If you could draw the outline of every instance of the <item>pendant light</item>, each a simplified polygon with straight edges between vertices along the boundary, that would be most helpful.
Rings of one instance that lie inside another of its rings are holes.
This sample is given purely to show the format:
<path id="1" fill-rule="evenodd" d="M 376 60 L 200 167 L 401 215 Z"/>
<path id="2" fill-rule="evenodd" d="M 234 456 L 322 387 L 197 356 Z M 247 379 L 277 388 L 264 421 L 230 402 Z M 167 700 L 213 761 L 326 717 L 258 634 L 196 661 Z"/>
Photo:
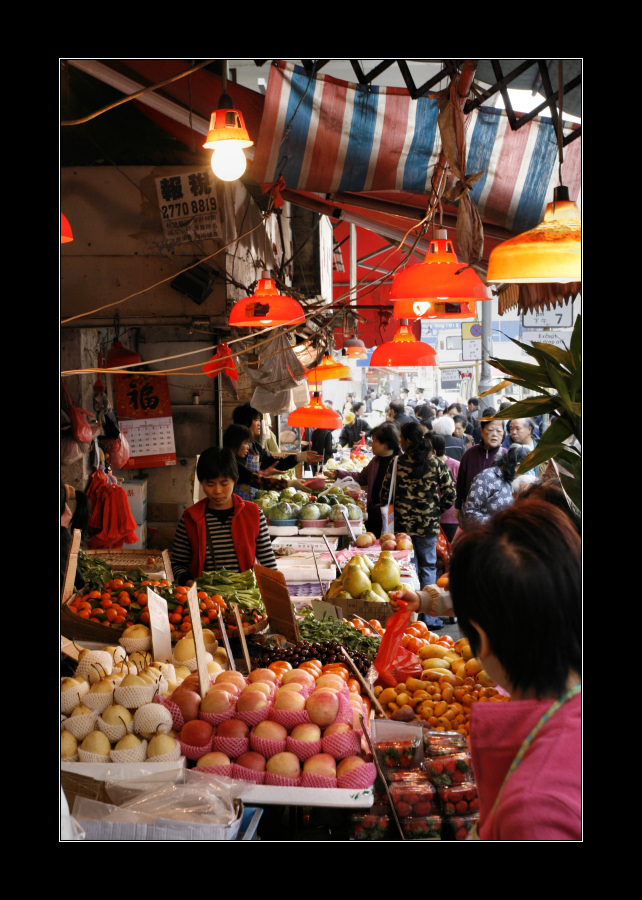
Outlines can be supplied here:
<path id="1" fill-rule="evenodd" d="M 490 299 L 490 292 L 473 268 L 458 260 L 452 242 L 448 239 L 445 229 L 437 230 L 437 237 L 431 241 L 424 263 L 407 267 L 394 276 L 389 298 L 394 302 L 393 315 L 400 319 L 411 319 L 437 317 L 430 314 L 436 303 L 444 304 L 448 302 L 469 304 Z"/>
<path id="2" fill-rule="evenodd" d="M 350 367 L 336 361 L 328 354 L 326 354 L 319 365 L 312 369 L 307 374 L 307 379 L 308 383 L 312 384 L 331 379 L 341 379 L 350 378 L 352 374 Z"/>
<path id="3" fill-rule="evenodd" d="M 230 327 L 245 327 L 256 328 L 281 326 L 305 323 L 304 308 L 293 298 L 280 294 L 269 272 L 264 271 L 258 281 L 256 290 L 252 296 L 237 302 L 231 310 L 229 322 Z"/>
<path id="4" fill-rule="evenodd" d="M 437 301 L 430 303 L 426 301 L 419 301 L 414 304 L 416 310 L 421 309 L 421 314 L 415 316 L 420 319 L 453 319 L 476 318 L 476 305 L 474 301 Z"/>
<path id="5" fill-rule="evenodd" d="M 336 411 L 325 406 L 322 401 L 320 392 L 314 392 L 312 396 L 307 404 L 293 411 L 288 417 L 288 425 L 294 427 L 309 428 L 314 429 L 321 428 L 331 430 L 335 430 L 342 427 L 343 423 L 341 415 Z"/>
<path id="6" fill-rule="evenodd" d="M 227 93 L 227 62 L 223 60 L 223 93 L 219 100 L 217 109 L 211 114 L 209 130 L 204 148 L 213 150 L 211 165 L 214 174 L 222 180 L 231 182 L 241 177 L 245 171 L 247 162 L 243 149 L 253 146 L 253 142 L 249 137 L 242 115 L 234 106 L 232 99 Z"/>
<path id="7" fill-rule="evenodd" d="M 553 202 L 547 205 L 544 218 L 538 226 L 499 245 L 491 252 L 488 267 L 488 281 L 494 283 L 568 283 L 581 281 L 581 217 L 576 204 L 569 200 L 568 188 L 562 185 L 555 189 Z"/>
<path id="8" fill-rule="evenodd" d="M 61 212 L 61 237 L 60 239 L 61 243 L 65 243 L 73 241 L 73 236 L 71 227 L 69 222 L 66 216 Z"/>
<path id="9" fill-rule="evenodd" d="M 370 360 L 370 367 L 402 367 L 433 366 L 437 365 L 436 352 L 430 345 L 417 341 L 412 333 L 407 320 L 403 320 L 392 341 L 386 342 L 375 348 Z"/>
<path id="10" fill-rule="evenodd" d="M 364 342 L 354 335 L 343 341 L 343 345 L 349 359 L 366 359 L 368 354 L 367 349 Z"/>

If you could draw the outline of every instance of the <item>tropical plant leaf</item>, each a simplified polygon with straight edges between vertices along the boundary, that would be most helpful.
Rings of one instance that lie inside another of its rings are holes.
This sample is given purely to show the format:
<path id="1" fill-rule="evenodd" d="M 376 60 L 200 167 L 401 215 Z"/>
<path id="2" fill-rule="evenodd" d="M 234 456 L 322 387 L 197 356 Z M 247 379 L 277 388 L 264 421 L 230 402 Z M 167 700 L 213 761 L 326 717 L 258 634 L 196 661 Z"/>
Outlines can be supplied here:
<path id="1" fill-rule="evenodd" d="M 578 315 L 572 332 L 570 344 L 570 351 L 574 359 L 576 368 L 580 370 L 581 364 L 581 347 L 582 343 L 581 338 L 582 331 L 581 322 L 581 315 Z"/>
<path id="2" fill-rule="evenodd" d="M 577 514 L 581 515 L 582 492 L 581 485 L 581 479 L 574 477 L 570 477 L 563 473 L 560 473 L 560 482 L 568 500 L 570 499 L 571 503 L 577 510 Z"/>
<path id="3" fill-rule="evenodd" d="M 483 397 L 491 394 L 496 393 L 512 385 L 514 383 L 509 380 L 505 380 L 483 392 L 479 394 L 479 397 Z"/>
<path id="4" fill-rule="evenodd" d="M 526 344 L 515 339 L 511 339 L 513 343 L 520 347 L 527 355 L 532 357 L 541 363 L 552 362 L 558 365 L 562 364 L 557 356 L 558 353 L 565 353 L 569 352 L 552 344 L 540 342 L 535 342 L 531 344 Z M 568 357 L 573 368 L 572 362 L 572 358 L 569 353 Z"/>
<path id="5" fill-rule="evenodd" d="M 540 441 L 536 446 L 519 465 L 516 470 L 516 474 L 525 474 L 531 470 L 546 462 L 560 452 L 564 445 L 562 445 Z"/>
<path id="6" fill-rule="evenodd" d="M 546 364 L 546 369 L 552 383 L 555 387 L 559 397 L 559 401 L 566 410 L 570 411 L 571 398 L 569 394 L 567 382 L 563 376 L 549 363 Z"/>
<path id="7" fill-rule="evenodd" d="M 512 377 L 512 383 L 517 384 L 529 390 L 537 390 L 543 387 L 548 388 L 552 387 L 550 380 L 546 377 L 546 373 L 542 366 L 525 363 L 518 360 L 501 360 L 494 358 L 489 359 L 490 364 L 506 374 Z"/>
<path id="8" fill-rule="evenodd" d="M 563 366 L 571 372 L 576 368 L 573 357 L 566 345 L 559 347 L 556 345 L 543 342 L 533 342 L 532 346 L 534 349 L 543 351 L 545 355 L 554 357 L 557 363 Z"/>

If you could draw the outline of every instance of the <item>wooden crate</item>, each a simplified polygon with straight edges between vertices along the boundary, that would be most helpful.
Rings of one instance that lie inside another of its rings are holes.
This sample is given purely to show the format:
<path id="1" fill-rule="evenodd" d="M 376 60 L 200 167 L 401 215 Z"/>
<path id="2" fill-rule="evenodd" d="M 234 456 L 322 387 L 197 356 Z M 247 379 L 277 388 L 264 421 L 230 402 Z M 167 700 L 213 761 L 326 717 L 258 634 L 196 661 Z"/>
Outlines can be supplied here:
<path id="1" fill-rule="evenodd" d="M 70 610 L 69 606 L 76 594 L 74 584 L 80 546 L 81 534 L 79 530 L 74 530 L 71 548 L 67 565 L 61 598 L 61 634 L 70 639 L 111 643 L 117 642 L 124 630 L 124 626 L 107 626 L 86 620 Z M 169 554 L 166 549 L 160 554 L 143 549 L 123 549 L 122 550 L 106 549 L 89 550 L 84 552 L 89 556 L 99 557 L 115 571 L 122 572 L 139 568 L 158 571 L 156 567 L 146 565 L 150 556 L 159 561 L 167 579 L 171 582 L 174 580 Z"/>

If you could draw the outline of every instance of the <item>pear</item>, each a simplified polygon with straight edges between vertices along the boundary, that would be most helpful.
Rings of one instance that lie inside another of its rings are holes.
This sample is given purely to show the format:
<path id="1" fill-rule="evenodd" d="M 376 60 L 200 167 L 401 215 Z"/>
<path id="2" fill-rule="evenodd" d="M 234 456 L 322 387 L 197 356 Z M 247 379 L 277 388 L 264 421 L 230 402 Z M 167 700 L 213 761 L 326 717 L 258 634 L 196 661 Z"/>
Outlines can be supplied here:
<path id="1" fill-rule="evenodd" d="M 147 683 L 141 676 L 137 675 L 129 674 L 124 677 L 119 686 L 122 687 L 144 687 Z"/>
<path id="2" fill-rule="evenodd" d="M 61 759 L 72 757 L 77 755 L 78 743 L 73 734 L 65 730 L 61 732 L 60 741 L 60 745 Z"/>
<path id="3" fill-rule="evenodd" d="M 129 655 L 129 663 L 135 665 L 137 670 L 145 669 L 152 661 L 152 656 L 150 652 L 136 650 Z"/>
<path id="4" fill-rule="evenodd" d="M 177 742 L 174 738 L 167 734 L 160 733 L 154 735 L 149 742 L 147 750 L 147 758 L 152 758 L 163 755 L 175 753 Z"/>
<path id="5" fill-rule="evenodd" d="M 108 724 L 116 726 L 122 724 L 126 725 L 132 721 L 133 717 L 130 711 L 125 707 L 120 704 L 112 704 L 105 709 L 102 714 L 102 719 Z"/>
<path id="6" fill-rule="evenodd" d="M 174 658 L 180 662 L 187 660 L 194 659 L 196 655 L 195 644 L 193 638 L 187 637 L 178 641 L 174 649 Z"/>
<path id="7" fill-rule="evenodd" d="M 122 750 L 133 749 L 140 746 L 142 742 L 135 734 L 127 734 L 117 742 L 114 749 L 118 751 Z"/>
<path id="8" fill-rule="evenodd" d="M 103 732 L 95 730 L 89 733 L 84 739 L 81 745 L 80 749 L 86 752 L 101 756 L 110 756 L 111 746 L 109 740 Z"/>
<path id="9" fill-rule="evenodd" d="M 377 595 L 379 600 L 381 600 L 388 603 L 390 599 L 386 591 L 376 581 L 372 581 L 372 591 Z"/>
<path id="10" fill-rule="evenodd" d="M 382 552 L 371 573 L 371 579 L 378 584 L 387 592 L 397 589 L 400 583 L 400 568 L 398 564 L 392 556 L 385 556 L 385 551 Z"/>
<path id="11" fill-rule="evenodd" d="M 378 603 L 383 602 L 381 597 L 373 589 L 366 591 L 360 595 L 359 599 L 371 602 L 376 602 Z"/>
<path id="12" fill-rule="evenodd" d="M 145 625 L 140 623 L 128 627 L 124 631 L 122 637 L 125 639 L 139 639 L 149 637 L 151 633 L 150 629 Z"/>
<path id="13" fill-rule="evenodd" d="M 371 590 L 372 585 L 370 579 L 360 566 L 345 567 L 342 579 L 343 589 L 349 593 L 351 597 L 356 598 L 366 591 Z"/>
<path id="14" fill-rule="evenodd" d="M 94 712 L 87 706 L 81 703 L 72 710 L 70 717 L 72 717 L 89 714 Z"/>

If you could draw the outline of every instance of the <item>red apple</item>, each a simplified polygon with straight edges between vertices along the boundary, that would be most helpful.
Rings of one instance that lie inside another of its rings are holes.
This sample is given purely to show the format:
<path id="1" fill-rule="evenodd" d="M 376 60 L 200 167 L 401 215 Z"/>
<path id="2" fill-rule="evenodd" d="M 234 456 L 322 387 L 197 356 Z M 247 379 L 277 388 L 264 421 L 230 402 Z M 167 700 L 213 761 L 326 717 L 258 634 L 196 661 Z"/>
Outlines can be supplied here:
<path id="1" fill-rule="evenodd" d="M 236 707 L 238 712 L 244 712 L 260 710 L 266 707 L 268 703 L 267 697 L 260 691 L 250 691 L 248 692 L 243 692 L 238 698 Z"/>
<path id="2" fill-rule="evenodd" d="M 329 725 L 333 722 L 337 715 L 339 708 L 339 698 L 337 692 L 333 690 L 325 688 L 321 688 L 313 692 L 308 698 L 305 705 L 311 720 L 316 724 L 322 727 Z"/>
<path id="3" fill-rule="evenodd" d="M 392 551 L 396 550 L 396 540 L 388 540 L 381 543 L 381 550 L 387 550 Z"/>
<path id="4" fill-rule="evenodd" d="M 302 693 L 304 689 L 304 685 L 299 682 L 292 681 L 286 684 L 285 684 L 278 688 L 276 693 L 289 691 L 291 692 Z"/>
<path id="5" fill-rule="evenodd" d="M 398 533 L 396 534 L 395 535 L 395 540 L 398 541 L 404 539 L 406 539 L 411 540 L 410 536 L 406 533 Z"/>
<path id="6" fill-rule="evenodd" d="M 335 778 L 337 774 L 337 766 L 335 758 L 331 755 L 327 753 L 320 753 L 312 756 L 305 760 L 303 767 L 303 771 L 310 772 L 326 776 L 331 778 Z"/>
<path id="7" fill-rule="evenodd" d="M 413 546 L 411 539 L 404 538 L 397 541 L 396 548 L 398 550 L 411 550 Z"/>
<path id="8" fill-rule="evenodd" d="M 353 729 L 349 724 L 345 723 L 333 723 L 326 727 L 323 733 L 323 737 L 326 737 L 336 733 L 342 733 L 351 732 Z"/>
<path id="9" fill-rule="evenodd" d="M 235 670 L 227 670 L 216 675 L 215 683 L 230 681 L 237 684 L 241 689 L 247 684 L 245 677 L 239 672 Z"/>
<path id="10" fill-rule="evenodd" d="M 201 719 L 194 719 L 185 723 L 180 733 L 180 738 L 184 743 L 196 746 L 204 746 L 210 742 L 213 734 L 213 728 L 211 724 Z"/>
<path id="11" fill-rule="evenodd" d="M 296 755 L 288 751 L 284 751 L 274 755 L 267 760 L 266 767 L 266 771 L 271 773 L 276 774 L 289 778 L 299 778 L 301 769 L 299 761 Z"/>
<path id="12" fill-rule="evenodd" d="M 266 698 L 271 698 L 273 691 L 273 686 L 265 682 L 257 681 L 246 686 L 241 693 L 244 694 L 251 692 L 262 692 Z"/>
<path id="13" fill-rule="evenodd" d="M 238 696 L 241 692 L 242 689 L 235 683 L 230 681 L 215 683 L 209 688 L 208 693 L 219 691 L 224 691 L 234 696 Z"/>
<path id="14" fill-rule="evenodd" d="M 213 751 L 202 756 L 197 762 L 197 767 L 221 765 L 229 765 L 231 762 L 230 758 L 224 753 L 216 751 Z"/>
<path id="15" fill-rule="evenodd" d="M 284 673 L 282 680 L 282 686 L 293 681 L 300 683 L 307 687 L 313 687 L 315 683 L 315 679 L 312 674 L 303 669 L 293 669 Z"/>
<path id="16" fill-rule="evenodd" d="M 292 691 L 277 691 L 274 702 L 274 709 L 281 710 L 299 711 L 304 709 L 306 705 L 306 701 L 302 694 Z"/>
<path id="17" fill-rule="evenodd" d="M 206 713 L 218 714 L 228 712 L 234 705 L 236 697 L 232 694 L 222 690 L 211 690 L 205 696 L 200 704 L 200 711 Z"/>
<path id="18" fill-rule="evenodd" d="M 337 777 L 340 777 L 355 769 L 365 765 L 365 761 L 361 756 L 352 755 L 345 758 L 338 763 L 337 768 Z"/>
<path id="19" fill-rule="evenodd" d="M 257 681 L 262 681 L 275 685 L 278 679 L 274 671 L 268 668 L 258 668 L 249 673 L 248 679 L 251 684 Z"/>
<path id="20" fill-rule="evenodd" d="M 321 739 L 321 730 L 318 725 L 311 723 L 302 723 L 293 728 L 290 735 L 293 739 L 308 742 L 315 742 Z"/>
<path id="21" fill-rule="evenodd" d="M 246 723 L 238 719 L 231 718 L 224 721 L 217 726 L 216 737 L 237 738 L 246 738 L 249 733 L 249 728 Z"/>
<path id="22" fill-rule="evenodd" d="M 241 766 L 260 772 L 266 771 L 266 762 L 265 757 L 258 753 L 250 750 L 242 754 L 236 759 L 236 763 Z"/>
<path id="23" fill-rule="evenodd" d="M 185 688 L 181 685 L 175 689 L 170 698 L 179 708 L 185 722 L 193 719 L 197 719 L 201 702 L 200 694 L 188 688 Z"/>
<path id="24" fill-rule="evenodd" d="M 257 737 L 262 738 L 267 740 L 284 741 L 287 735 L 287 729 L 279 723 L 268 719 L 260 722 L 253 728 L 253 734 Z"/>
<path id="25" fill-rule="evenodd" d="M 316 689 L 322 688 L 333 688 L 341 692 L 346 683 L 339 675 L 328 673 L 324 674 L 320 675 L 316 682 Z"/>

